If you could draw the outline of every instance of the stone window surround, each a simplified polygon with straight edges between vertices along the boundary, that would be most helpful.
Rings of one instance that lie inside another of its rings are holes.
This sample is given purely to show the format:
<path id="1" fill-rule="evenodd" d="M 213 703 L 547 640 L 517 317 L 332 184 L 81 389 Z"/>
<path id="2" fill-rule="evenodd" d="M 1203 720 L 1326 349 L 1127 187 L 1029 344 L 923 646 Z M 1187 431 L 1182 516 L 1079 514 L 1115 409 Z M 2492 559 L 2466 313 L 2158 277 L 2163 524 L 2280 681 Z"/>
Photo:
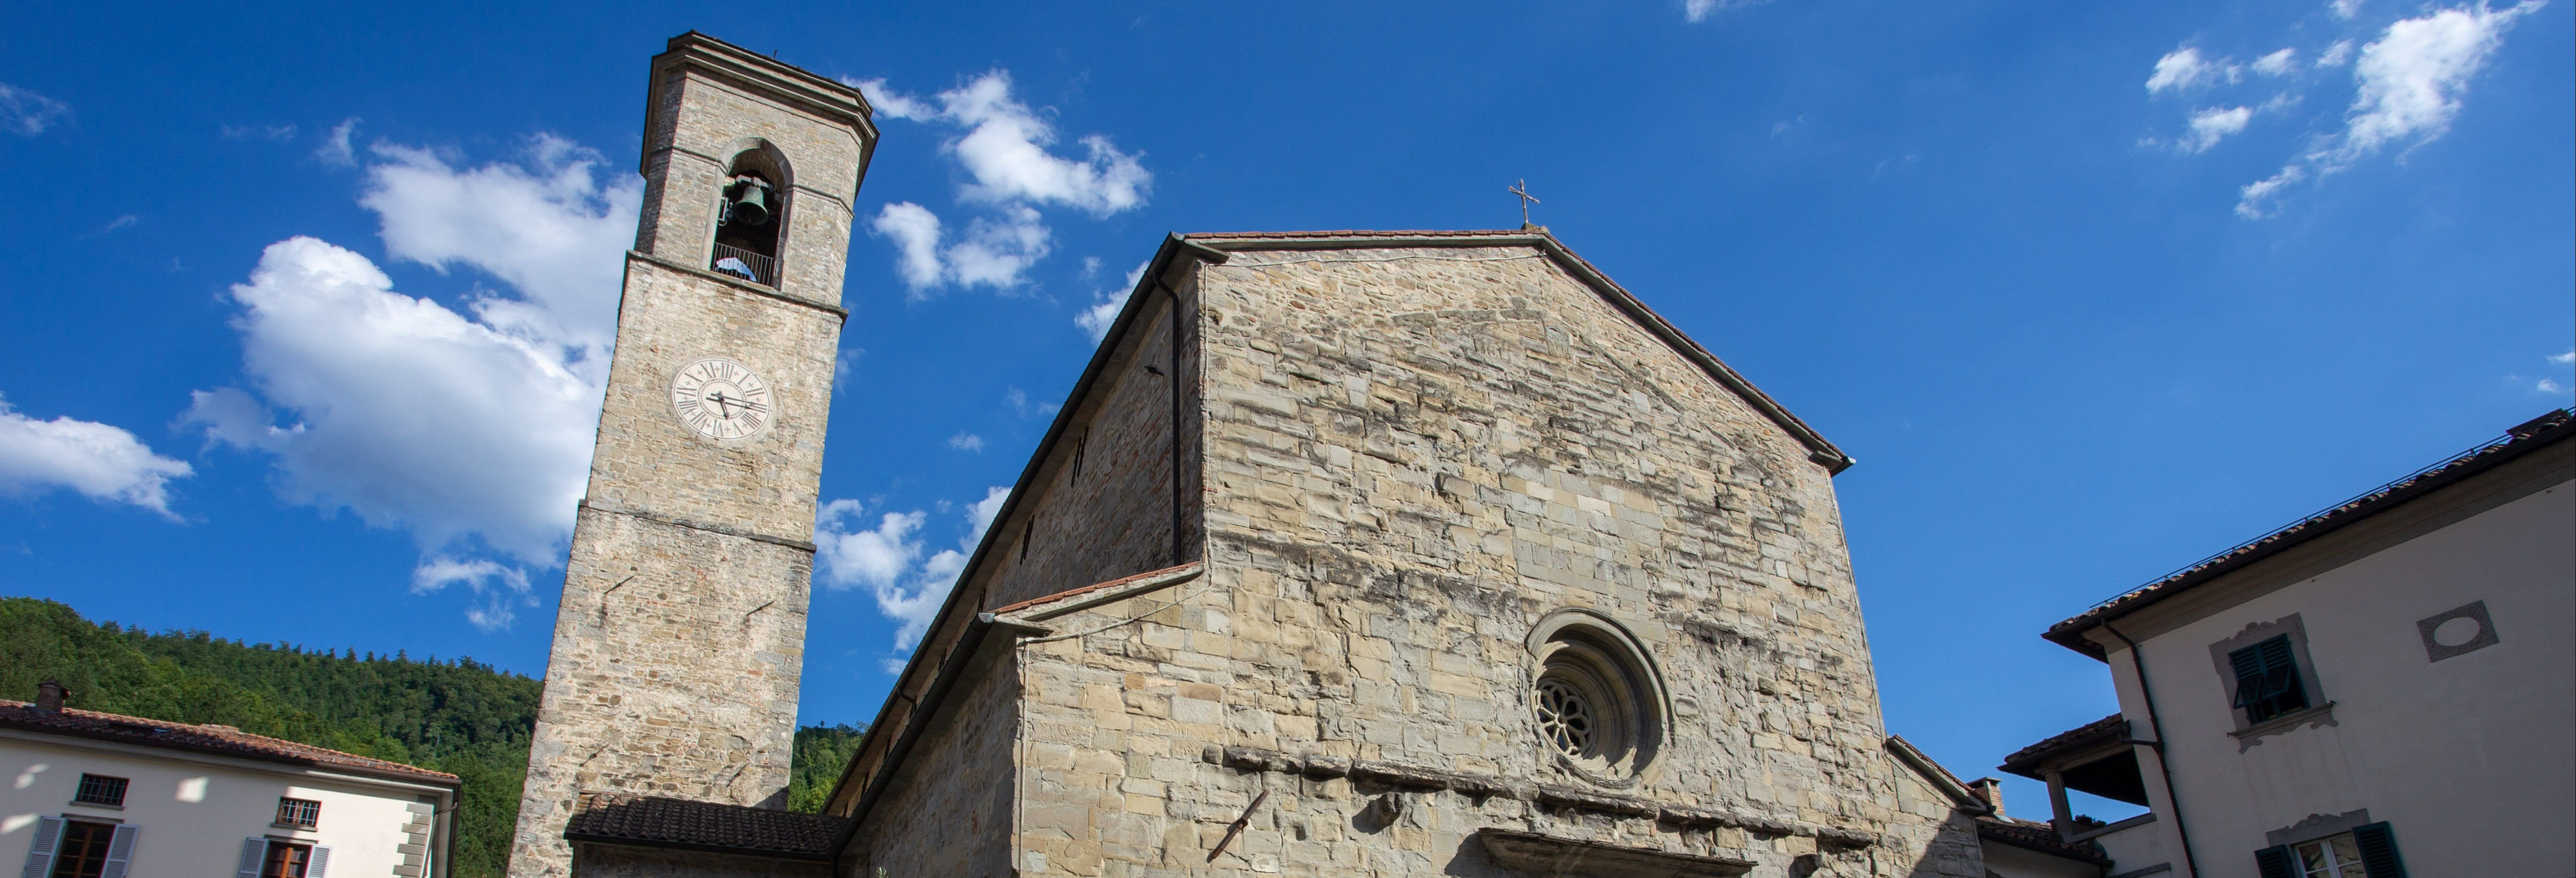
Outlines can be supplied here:
<path id="1" fill-rule="evenodd" d="M 2332 715 L 2333 702 L 2325 698 L 2316 666 L 2310 656 L 2302 617 L 2296 612 L 2270 622 L 2252 622 L 2235 635 L 2209 646 L 2214 668 L 2221 681 L 2226 703 L 2233 706 L 2236 696 L 2237 680 L 2229 657 L 2231 653 L 2277 636 L 2288 636 L 2299 672 L 2301 685 L 2311 706 L 2257 723 L 2248 721 L 2246 708 L 2230 707 L 2234 727 L 2230 734 L 2238 740 L 2240 752 L 2260 744 L 2264 737 L 2306 727 L 2339 725 Z"/>
<path id="2" fill-rule="evenodd" d="M 2497 644 L 2501 641 L 2483 599 L 2419 620 L 2416 624 L 2429 662 L 2438 662 Z M 2480 632 L 2467 642 L 2454 646 L 2444 646 L 2435 639 L 2435 630 L 2448 621 L 2461 618 L 2472 619 L 2480 625 Z"/>
<path id="3" fill-rule="evenodd" d="M 1563 649 L 1569 633 L 1585 641 L 1585 651 L 1620 665 L 1628 684 L 1636 690 L 1632 715 L 1625 724 L 1636 739 L 1635 752 L 1625 767 L 1612 775 L 1581 765 L 1547 742 L 1533 720 L 1532 729 L 1542 747 L 1561 767 L 1588 782 L 1604 787 L 1629 788 L 1653 777 L 1671 735 L 1670 724 L 1675 712 L 1660 667 L 1651 653 L 1626 624 L 1598 610 L 1579 607 L 1563 607 L 1545 614 L 1532 627 L 1524 642 L 1534 661 L 1527 689 L 1534 699 L 1538 680 L 1546 674 L 1551 654 Z"/>
<path id="4" fill-rule="evenodd" d="M 2267 847 L 2294 845 L 2349 832 L 2359 827 L 2373 823 L 2367 808 L 2333 815 L 2313 814 L 2291 825 L 2269 831 L 2265 835 Z"/>

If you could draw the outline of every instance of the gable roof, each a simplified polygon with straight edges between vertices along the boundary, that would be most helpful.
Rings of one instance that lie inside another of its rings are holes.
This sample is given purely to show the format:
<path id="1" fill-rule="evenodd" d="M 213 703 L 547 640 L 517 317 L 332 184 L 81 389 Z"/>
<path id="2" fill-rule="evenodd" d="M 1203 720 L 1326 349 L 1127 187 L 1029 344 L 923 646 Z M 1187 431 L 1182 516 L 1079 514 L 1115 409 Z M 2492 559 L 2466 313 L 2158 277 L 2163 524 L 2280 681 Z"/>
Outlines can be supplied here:
<path id="1" fill-rule="evenodd" d="M 2185 592 L 2247 566 L 2409 502 L 2576 435 L 2576 409 L 2556 409 L 2508 430 L 2504 435 L 2254 539 L 2221 552 L 2103 602 L 2074 617 L 2054 624 L 2043 635 L 2046 639 L 2099 660 L 2106 659 L 2107 649 L 2083 635 L 2089 630 Z"/>
<path id="2" fill-rule="evenodd" d="M 457 775 L 239 731 L 231 726 L 186 724 L 66 707 L 58 711 L 41 710 L 26 702 L 0 700 L 0 728 L 83 739 L 340 771 L 454 787 L 460 783 Z"/>
<path id="3" fill-rule="evenodd" d="M 1564 245 L 1543 227 L 1513 230 L 1251 232 L 1182 234 L 1169 239 L 1147 274 L 1152 275 L 1176 248 L 1191 245 L 1220 253 L 1237 250 L 1388 249 L 1528 246 L 1538 248 L 1559 268 L 1594 291 L 1615 308 L 1798 440 L 1809 450 L 1810 459 L 1837 474 L 1856 461 L 1620 285 Z"/>
<path id="4" fill-rule="evenodd" d="M 1075 423 L 1093 389 L 1161 290 L 1170 288 L 1166 275 L 1194 261 L 1222 265 L 1231 251 L 1302 249 L 1367 249 L 1526 246 L 1539 248 L 1550 260 L 1788 432 L 1809 450 L 1809 459 L 1838 474 L 1854 460 L 1541 228 L 1515 230 L 1262 232 L 1169 234 L 1151 259 L 1012 488 L 983 540 L 977 545 L 826 801 L 825 812 L 849 816 L 853 833 L 917 735 L 917 727 L 929 719 L 965 671 L 963 659 L 979 648 L 992 624 L 966 602 L 1006 531 L 999 523 L 1014 521 L 1044 466 Z"/>

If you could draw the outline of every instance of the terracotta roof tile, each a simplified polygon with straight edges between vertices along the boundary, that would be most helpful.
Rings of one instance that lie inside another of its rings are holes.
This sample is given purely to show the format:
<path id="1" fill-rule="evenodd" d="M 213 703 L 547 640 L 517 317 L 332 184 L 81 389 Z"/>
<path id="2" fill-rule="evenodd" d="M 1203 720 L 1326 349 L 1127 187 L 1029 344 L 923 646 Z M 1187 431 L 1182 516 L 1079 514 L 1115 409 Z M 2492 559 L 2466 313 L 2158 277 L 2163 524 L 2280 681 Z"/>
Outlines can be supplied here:
<path id="1" fill-rule="evenodd" d="M 2080 749 L 2120 740 L 2126 737 L 2129 727 L 2124 715 L 2116 713 L 2025 747 L 2007 756 L 1999 770 L 2031 778 L 2029 767 L 2059 752 Z"/>
<path id="2" fill-rule="evenodd" d="M 830 861 L 849 825 L 843 818 L 726 804 L 660 797 L 606 793 L 583 793 L 563 835 L 570 841 L 676 848 L 807 860 Z"/>
<path id="3" fill-rule="evenodd" d="M 2272 532 L 2222 552 L 2098 604 L 2083 613 L 2051 626 L 2042 636 L 2069 648 L 2100 658 L 2105 651 L 2082 634 L 2086 630 L 2367 517 L 2576 434 L 2576 409 L 2554 410 L 2508 431 L 2505 435 Z"/>
<path id="4" fill-rule="evenodd" d="M 193 725 L 65 707 L 58 712 L 40 710 L 26 702 L 0 700 L 0 728 L 296 765 L 329 768 L 457 785 L 457 775 L 244 732 L 223 725 Z"/>
<path id="5" fill-rule="evenodd" d="M 2090 840 L 2074 843 L 2064 842 L 2049 823 L 1994 817 L 1978 817 L 1976 821 L 1980 838 L 2105 867 L 2113 865 L 2099 844 Z"/>

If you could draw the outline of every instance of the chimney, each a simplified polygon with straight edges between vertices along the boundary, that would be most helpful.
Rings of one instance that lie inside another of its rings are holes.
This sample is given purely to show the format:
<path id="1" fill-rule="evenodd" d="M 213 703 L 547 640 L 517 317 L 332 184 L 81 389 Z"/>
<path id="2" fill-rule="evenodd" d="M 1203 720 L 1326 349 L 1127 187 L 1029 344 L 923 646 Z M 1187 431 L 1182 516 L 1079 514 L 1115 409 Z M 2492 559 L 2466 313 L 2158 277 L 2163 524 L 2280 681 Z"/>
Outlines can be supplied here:
<path id="1" fill-rule="evenodd" d="M 1980 778 L 1968 784 L 1970 790 L 1982 799 L 1992 808 L 1992 816 L 2001 819 L 2009 819 L 2006 815 L 2000 789 L 2000 781 L 1992 776 Z"/>
<path id="2" fill-rule="evenodd" d="M 55 679 L 49 679 L 39 684 L 37 697 L 33 707 L 38 710 L 51 713 L 59 713 L 70 694 L 68 689 Z"/>

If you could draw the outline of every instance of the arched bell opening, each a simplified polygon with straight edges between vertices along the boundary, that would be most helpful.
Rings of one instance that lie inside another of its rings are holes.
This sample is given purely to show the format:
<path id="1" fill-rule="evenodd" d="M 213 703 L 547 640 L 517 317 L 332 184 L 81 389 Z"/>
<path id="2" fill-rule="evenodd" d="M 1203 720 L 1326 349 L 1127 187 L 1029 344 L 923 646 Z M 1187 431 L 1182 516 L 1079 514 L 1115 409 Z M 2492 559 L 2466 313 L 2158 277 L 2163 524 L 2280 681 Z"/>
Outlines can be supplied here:
<path id="1" fill-rule="evenodd" d="M 789 178 L 783 157 L 767 143 L 755 143 L 736 153 L 728 163 L 720 192 L 715 235 L 710 260 L 711 271 L 775 287 L 779 281 L 779 256 L 783 251 L 786 221 L 785 212 Z"/>

